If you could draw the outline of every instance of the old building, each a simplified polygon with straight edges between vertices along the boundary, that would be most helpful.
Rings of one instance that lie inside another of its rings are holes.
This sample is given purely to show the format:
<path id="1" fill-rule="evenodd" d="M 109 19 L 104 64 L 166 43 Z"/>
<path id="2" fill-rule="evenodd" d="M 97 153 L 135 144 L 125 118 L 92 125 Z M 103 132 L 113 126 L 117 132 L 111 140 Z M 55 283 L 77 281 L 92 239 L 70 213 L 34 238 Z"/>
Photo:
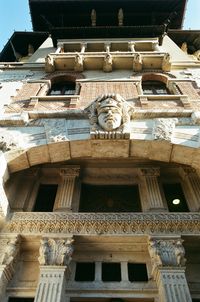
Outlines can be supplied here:
<path id="1" fill-rule="evenodd" d="M 200 301 L 200 96 L 200 31 L 181 31 L 187 0 L 29 0 L 33 32 L 15 32 L 2 51 L 0 57 L 0 166 L 1 181 L 0 186 L 0 262 L 0 302 L 30 301 L 45 302 L 181 302 Z"/>

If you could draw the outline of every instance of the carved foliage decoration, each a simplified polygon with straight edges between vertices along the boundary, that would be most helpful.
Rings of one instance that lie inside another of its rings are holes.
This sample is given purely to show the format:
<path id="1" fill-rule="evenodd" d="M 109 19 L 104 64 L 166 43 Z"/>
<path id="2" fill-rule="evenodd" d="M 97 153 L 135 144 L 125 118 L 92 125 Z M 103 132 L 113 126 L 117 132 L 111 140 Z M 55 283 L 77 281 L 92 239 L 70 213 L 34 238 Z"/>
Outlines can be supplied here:
<path id="1" fill-rule="evenodd" d="M 73 252 L 73 244 L 72 246 L 73 240 L 71 239 L 72 238 L 68 239 L 42 238 L 39 251 L 39 258 L 38 258 L 40 265 L 59 265 L 59 266 L 63 265 L 67 265 L 70 263 L 72 254 Z"/>
<path id="2" fill-rule="evenodd" d="M 149 241 L 149 252 L 152 262 L 153 266 L 153 270 L 159 266 L 175 266 L 175 267 L 179 266 L 181 267 L 185 265 L 186 261 L 185 256 L 185 252 L 184 248 L 182 244 L 184 240 L 178 239 L 157 239 L 151 238 Z"/>
<path id="3" fill-rule="evenodd" d="M 175 118 L 158 118 L 160 119 L 155 119 L 155 123 L 153 131 L 153 135 L 155 140 L 164 140 L 171 141 L 171 138 L 177 122 L 177 119 Z"/>
<path id="4" fill-rule="evenodd" d="M 89 108 L 89 114 L 91 126 L 91 137 L 96 139 L 98 138 L 102 139 L 109 138 L 107 139 L 126 138 L 130 138 L 130 116 L 131 108 L 129 104 L 125 102 L 125 101 L 120 95 L 116 94 L 106 94 L 98 97 L 92 104 Z"/>
<path id="5" fill-rule="evenodd" d="M 189 213 L 164 213 L 160 214 L 128 213 L 114 213 L 110 214 L 98 213 L 25 213 L 15 213 L 12 219 L 7 225 L 6 231 L 10 232 L 33 233 L 37 234 L 48 233 L 60 233 L 64 232 L 67 234 L 81 235 L 94 234 L 155 234 L 174 234 L 181 233 L 185 235 L 194 234 L 200 234 L 200 214 L 198 213 L 193 214 Z"/>

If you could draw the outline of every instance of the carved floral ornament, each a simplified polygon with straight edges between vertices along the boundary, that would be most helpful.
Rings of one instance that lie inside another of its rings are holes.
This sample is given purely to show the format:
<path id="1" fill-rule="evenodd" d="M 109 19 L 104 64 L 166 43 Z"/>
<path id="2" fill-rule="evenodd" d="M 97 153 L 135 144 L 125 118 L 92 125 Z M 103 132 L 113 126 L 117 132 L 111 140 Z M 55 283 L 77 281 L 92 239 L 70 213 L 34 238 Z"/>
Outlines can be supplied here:
<path id="1" fill-rule="evenodd" d="M 173 239 L 161 239 L 151 238 L 150 237 L 148 246 L 149 252 L 151 259 L 153 268 L 152 272 L 153 274 L 157 268 L 162 267 L 181 267 L 185 266 L 186 261 L 185 256 L 185 252 L 184 248 L 182 244 L 183 240 L 179 238 Z"/>
<path id="2" fill-rule="evenodd" d="M 40 265 L 55 265 L 59 266 L 63 265 L 67 265 L 70 263 L 74 248 L 73 247 L 73 241 L 75 241 L 71 238 L 65 239 L 47 238 L 43 238 L 40 243 L 39 256 L 38 260 L 39 260 Z"/>
<path id="3" fill-rule="evenodd" d="M 130 121 L 131 109 L 133 110 L 131 106 L 118 94 L 106 94 L 98 97 L 89 108 L 90 116 L 89 114 L 90 119 L 91 129 L 91 137 L 94 138 L 126 138 L 128 139 L 130 136 Z"/>

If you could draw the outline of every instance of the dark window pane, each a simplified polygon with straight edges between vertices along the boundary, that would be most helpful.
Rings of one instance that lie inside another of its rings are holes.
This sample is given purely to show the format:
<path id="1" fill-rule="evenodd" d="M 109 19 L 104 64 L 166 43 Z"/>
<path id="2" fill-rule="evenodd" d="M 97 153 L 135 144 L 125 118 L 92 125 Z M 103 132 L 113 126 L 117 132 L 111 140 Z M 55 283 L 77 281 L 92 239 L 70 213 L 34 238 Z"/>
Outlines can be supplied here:
<path id="1" fill-rule="evenodd" d="M 58 83 L 54 83 L 51 88 L 51 89 L 48 94 L 51 95 L 71 95 L 75 94 L 75 82 L 60 82 Z"/>
<path id="2" fill-rule="evenodd" d="M 33 211 L 36 212 L 51 212 L 53 211 L 54 203 L 57 191 L 57 188 L 58 186 L 54 184 L 48 185 L 50 184 L 46 185 L 42 184 L 44 185 L 40 185 L 38 192 L 38 193 Z"/>
<path id="3" fill-rule="evenodd" d="M 75 281 L 94 281 L 95 273 L 95 263 L 86 263 L 82 262 L 84 263 L 77 263 L 76 266 Z"/>
<path id="4" fill-rule="evenodd" d="M 102 281 L 109 282 L 114 281 L 118 282 L 121 281 L 121 270 L 120 263 L 102 263 Z"/>
<path id="5" fill-rule="evenodd" d="M 34 298 L 26 298 L 14 297 L 10 297 L 8 301 L 9 302 L 33 302 L 34 300 Z"/>
<path id="6" fill-rule="evenodd" d="M 142 84 L 143 94 L 148 95 L 165 95 L 170 94 L 170 93 L 167 88 L 165 84 L 161 82 L 157 81 L 144 81 Z"/>
<path id="7" fill-rule="evenodd" d="M 93 185 L 83 184 L 81 189 L 80 212 L 140 212 L 141 210 L 140 200 L 138 187 L 137 185 L 133 186 L 111 186 Z"/>
<path id="8" fill-rule="evenodd" d="M 147 271 L 146 266 L 146 264 L 134 263 L 128 263 L 128 273 L 129 281 L 131 282 L 148 281 Z"/>
<path id="9" fill-rule="evenodd" d="M 181 184 L 177 183 L 169 184 L 163 184 L 163 188 L 169 211 L 172 212 L 187 212 L 189 211 L 185 197 L 182 189 Z M 176 202 L 180 201 L 179 202 L 179 203 Z"/>

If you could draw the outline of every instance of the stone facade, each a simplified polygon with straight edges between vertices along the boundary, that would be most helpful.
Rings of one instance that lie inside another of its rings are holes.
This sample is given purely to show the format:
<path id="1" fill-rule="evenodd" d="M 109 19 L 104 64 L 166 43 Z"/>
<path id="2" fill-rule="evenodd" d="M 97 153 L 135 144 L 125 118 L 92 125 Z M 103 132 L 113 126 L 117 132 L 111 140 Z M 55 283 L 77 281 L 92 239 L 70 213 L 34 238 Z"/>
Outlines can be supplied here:
<path id="1" fill-rule="evenodd" d="M 166 35 L 161 46 L 158 38 L 88 39 L 82 40 L 59 39 L 55 48 L 50 37 L 38 49 L 27 62 L 13 63 L 0 63 L 0 97 L 1 103 L 0 126 L 0 231 L 0 300 L 4 302 L 19 301 L 13 298 L 31 298 L 34 302 L 95 301 L 130 301 L 183 302 L 200 301 L 200 168 L 200 61 L 184 52 Z M 63 83 L 74 84 L 74 93 L 51 93 L 54 84 Z M 151 84 L 161 83 L 157 93 L 145 92 L 144 82 Z M 125 26 L 125 11 L 118 9 L 118 26 Z M 94 8 L 90 14 L 92 27 L 96 26 L 99 18 Z M 161 89 L 166 89 L 167 93 L 162 93 Z"/>

